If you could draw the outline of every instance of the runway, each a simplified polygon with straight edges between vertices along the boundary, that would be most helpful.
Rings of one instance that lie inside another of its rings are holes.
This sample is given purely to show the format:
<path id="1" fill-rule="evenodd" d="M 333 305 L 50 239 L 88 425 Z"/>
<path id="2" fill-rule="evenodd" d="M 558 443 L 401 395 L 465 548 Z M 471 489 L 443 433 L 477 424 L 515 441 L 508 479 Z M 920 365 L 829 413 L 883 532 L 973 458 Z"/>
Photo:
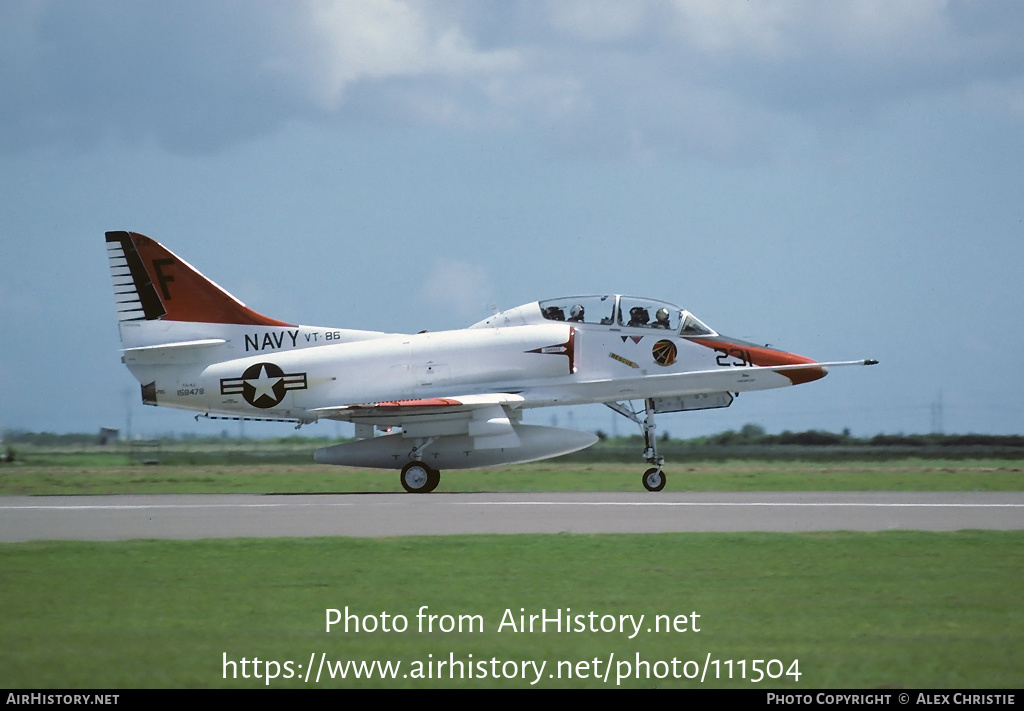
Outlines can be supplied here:
<path id="1" fill-rule="evenodd" d="M 191 539 L 237 537 L 268 537 L 445 535 L 449 534 L 719 532 L 758 531 L 790 532 L 832 530 L 874 531 L 900 529 L 943 531 L 966 529 L 1024 529 L 1024 492 L 839 492 L 643 493 L 560 492 L 497 494 L 188 495 L 62 496 L 0 496 L 0 541 L 58 540 Z"/>

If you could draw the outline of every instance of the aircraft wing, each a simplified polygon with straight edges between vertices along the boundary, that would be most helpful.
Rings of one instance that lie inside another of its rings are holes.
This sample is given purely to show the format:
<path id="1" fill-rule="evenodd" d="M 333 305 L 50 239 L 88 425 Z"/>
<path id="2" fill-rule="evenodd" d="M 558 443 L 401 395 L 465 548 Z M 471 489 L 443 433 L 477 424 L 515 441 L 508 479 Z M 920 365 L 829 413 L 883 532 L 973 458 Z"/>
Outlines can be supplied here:
<path id="1" fill-rule="evenodd" d="M 801 363 L 764 366 L 722 367 L 707 370 L 598 379 L 577 383 L 570 388 L 536 388 L 523 391 L 528 406 L 571 404 L 583 402 L 609 402 L 668 396 L 678 396 L 730 392 L 739 392 L 755 389 L 765 376 L 784 375 L 794 384 L 816 380 L 824 376 L 829 367 L 877 364 L 874 360 L 845 361 Z"/>
<path id="2" fill-rule="evenodd" d="M 372 436 L 373 428 L 386 429 L 400 426 L 403 438 L 425 438 L 458 435 L 467 435 L 473 438 L 476 449 L 493 449 L 519 446 L 520 442 L 508 412 L 517 409 L 525 402 L 522 396 L 510 393 L 493 393 L 437 398 L 403 400 L 357 404 L 311 410 L 310 414 L 323 418 L 354 422 L 357 436 L 361 438 Z"/>

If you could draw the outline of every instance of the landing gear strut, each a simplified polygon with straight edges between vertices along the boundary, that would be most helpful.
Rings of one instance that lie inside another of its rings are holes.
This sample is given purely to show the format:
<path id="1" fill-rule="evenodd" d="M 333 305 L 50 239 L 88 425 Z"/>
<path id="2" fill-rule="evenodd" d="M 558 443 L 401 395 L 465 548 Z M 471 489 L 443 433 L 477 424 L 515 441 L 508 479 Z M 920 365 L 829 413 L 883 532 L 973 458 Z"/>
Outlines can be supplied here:
<path id="1" fill-rule="evenodd" d="M 403 488 L 410 493 L 430 493 L 438 486 L 440 479 L 440 472 L 419 461 L 414 461 L 405 465 L 401 472 L 400 478 Z"/>
<path id="2" fill-rule="evenodd" d="M 664 458 L 658 455 L 655 433 L 656 427 L 654 419 L 655 412 L 653 399 L 647 398 L 645 402 L 644 416 L 642 421 L 638 412 L 633 409 L 631 404 L 627 406 L 621 403 L 604 403 L 610 408 L 633 421 L 639 425 L 644 436 L 645 446 L 643 457 L 648 464 L 655 465 L 643 473 L 642 482 L 647 491 L 661 491 L 665 487 L 666 477 L 663 471 Z"/>

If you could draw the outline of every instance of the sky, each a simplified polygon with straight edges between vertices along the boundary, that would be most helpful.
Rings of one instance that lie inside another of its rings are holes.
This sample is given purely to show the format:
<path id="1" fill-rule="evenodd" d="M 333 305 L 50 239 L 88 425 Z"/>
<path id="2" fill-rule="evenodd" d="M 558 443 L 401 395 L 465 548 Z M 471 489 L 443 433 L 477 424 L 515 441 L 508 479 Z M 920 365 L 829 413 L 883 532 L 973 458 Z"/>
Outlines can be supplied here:
<path id="1" fill-rule="evenodd" d="M 770 432 L 849 428 L 856 435 L 927 432 L 1017 434 L 1024 432 L 1024 318 L 1024 6 L 1015 1 L 910 0 L 897 2 L 595 0 L 179 2 L 5 0 L 0 15 L 0 429 L 84 433 L 115 426 L 142 437 L 175 432 L 219 434 L 226 423 L 195 421 L 190 413 L 142 406 L 137 384 L 122 365 L 103 232 L 128 229 L 154 237 L 259 312 L 293 323 L 392 331 L 461 329 L 504 307 L 571 294 L 628 293 L 679 303 L 719 332 L 824 360 L 878 358 L 878 367 L 835 369 L 826 379 L 796 388 L 744 394 L 729 409 L 659 417 L 659 429 L 684 438 L 758 423 Z M 602 406 L 529 412 L 527 421 L 631 434 L 636 427 Z M 288 426 L 246 423 L 245 435 L 289 434 Z M 348 426 L 322 422 L 303 431 L 313 435 L 349 434 Z"/>

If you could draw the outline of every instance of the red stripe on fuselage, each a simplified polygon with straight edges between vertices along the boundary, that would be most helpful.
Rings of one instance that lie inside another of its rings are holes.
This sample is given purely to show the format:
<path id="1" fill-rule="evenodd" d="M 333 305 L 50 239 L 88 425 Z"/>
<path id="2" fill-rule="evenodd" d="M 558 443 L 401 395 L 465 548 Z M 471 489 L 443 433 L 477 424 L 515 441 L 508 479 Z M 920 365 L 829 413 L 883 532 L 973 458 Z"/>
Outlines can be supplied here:
<path id="1" fill-rule="evenodd" d="M 364 405 L 352 406 L 353 407 L 425 407 L 454 406 L 463 405 L 460 401 L 449 398 L 426 398 L 422 399 L 403 400 L 382 402 Z"/>

